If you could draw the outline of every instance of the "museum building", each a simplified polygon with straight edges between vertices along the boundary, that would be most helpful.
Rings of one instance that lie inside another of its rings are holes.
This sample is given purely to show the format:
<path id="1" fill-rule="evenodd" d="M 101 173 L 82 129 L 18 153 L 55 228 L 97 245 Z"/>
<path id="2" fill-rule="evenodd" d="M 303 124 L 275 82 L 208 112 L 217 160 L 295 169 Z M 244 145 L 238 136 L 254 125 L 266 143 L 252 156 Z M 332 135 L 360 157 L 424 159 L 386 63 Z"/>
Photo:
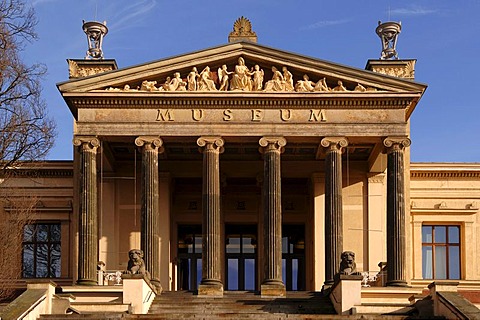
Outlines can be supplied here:
<path id="1" fill-rule="evenodd" d="M 368 286 L 423 289 L 434 280 L 449 281 L 465 292 L 480 290 L 480 269 L 477 265 L 480 252 L 480 165 L 476 163 L 410 163 L 410 119 L 427 87 L 414 79 L 415 60 L 398 60 L 389 39 L 382 38 L 382 59 L 368 61 L 364 70 L 260 45 L 248 20 L 242 17 L 235 24 L 227 44 L 131 67 L 118 68 L 114 59 L 95 59 L 68 60 L 70 79 L 57 85 L 74 119 L 74 161 L 47 161 L 38 169 L 35 177 L 16 178 L 16 185 L 38 197 L 35 222 L 25 227 L 23 276 L 25 280 L 46 277 L 63 286 L 80 285 L 94 286 L 112 284 L 115 272 L 126 270 L 130 249 L 142 249 L 152 285 L 165 291 L 194 291 L 201 295 L 221 296 L 227 291 L 256 291 L 262 296 L 282 297 L 293 291 L 320 291 L 333 285 L 344 251 L 355 252 L 356 271 L 363 273 L 363 281 Z M 48 248 L 48 255 L 38 253 L 42 247 Z"/>

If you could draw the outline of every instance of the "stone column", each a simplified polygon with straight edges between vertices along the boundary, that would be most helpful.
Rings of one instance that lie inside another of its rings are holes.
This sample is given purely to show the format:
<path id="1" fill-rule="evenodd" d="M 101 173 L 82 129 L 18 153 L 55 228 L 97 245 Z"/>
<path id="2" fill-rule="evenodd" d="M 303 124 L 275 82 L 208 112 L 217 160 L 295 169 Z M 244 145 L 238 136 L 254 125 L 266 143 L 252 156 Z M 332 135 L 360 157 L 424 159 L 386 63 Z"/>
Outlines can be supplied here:
<path id="1" fill-rule="evenodd" d="M 341 254 L 343 250 L 343 219 L 342 196 L 342 151 L 348 144 L 348 139 L 341 137 L 326 137 L 321 140 L 321 145 L 326 149 L 325 170 L 325 286 L 328 287 L 333 284 L 335 275 L 339 269 L 341 258 Z"/>
<path id="2" fill-rule="evenodd" d="M 78 253 L 78 277 L 77 284 L 82 285 L 97 285 L 98 242 L 98 205 L 97 170 L 96 160 L 97 150 L 100 145 L 100 141 L 95 137 L 75 137 L 73 143 L 79 150 L 79 223 L 78 230 L 79 234 Z"/>
<path id="3" fill-rule="evenodd" d="M 144 257 L 146 270 L 150 272 L 151 278 L 151 282 L 157 289 L 161 289 L 160 278 L 160 241 L 158 221 L 159 213 L 159 179 L 158 154 L 163 151 L 163 142 L 159 137 L 153 136 L 143 136 L 135 139 L 135 144 L 141 148 L 142 156 L 141 183 L 142 187 L 141 206 L 141 248 L 144 252 Z"/>
<path id="4" fill-rule="evenodd" d="M 261 287 L 261 296 L 269 296 L 286 297 L 286 291 L 285 286 L 282 280 L 282 237 L 281 233 L 282 223 L 281 194 L 281 167 L 280 156 L 286 143 L 285 137 L 264 137 L 259 140 L 264 159 L 263 213 L 264 251 L 264 278 Z"/>
<path id="5" fill-rule="evenodd" d="M 404 148 L 410 146 L 411 142 L 407 137 L 387 137 L 383 143 L 386 148 L 387 158 L 387 286 L 407 286 L 406 277 L 406 254 L 405 203 L 404 162 Z"/>
<path id="6" fill-rule="evenodd" d="M 206 137 L 198 138 L 197 143 L 203 155 L 203 176 L 202 199 L 202 279 L 198 289 L 198 295 L 219 296 L 223 296 L 223 286 L 221 278 L 224 263 L 221 259 L 223 248 L 221 238 L 220 181 L 219 156 L 223 151 L 224 140 L 220 137 Z"/>

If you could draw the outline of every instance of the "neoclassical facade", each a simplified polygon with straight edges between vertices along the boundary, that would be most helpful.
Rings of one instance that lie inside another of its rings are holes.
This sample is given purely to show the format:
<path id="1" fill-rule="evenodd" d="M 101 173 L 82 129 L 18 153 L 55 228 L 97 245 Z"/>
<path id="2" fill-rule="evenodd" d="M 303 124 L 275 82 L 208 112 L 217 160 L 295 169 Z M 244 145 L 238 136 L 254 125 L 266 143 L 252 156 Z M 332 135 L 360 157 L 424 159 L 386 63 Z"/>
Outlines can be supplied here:
<path id="1" fill-rule="evenodd" d="M 99 285 L 98 266 L 110 272 L 126 269 L 129 249 L 143 249 L 145 263 L 153 284 L 166 290 L 198 290 L 199 295 L 222 295 L 224 291 L 255 290 L 266 296 L 284 296 L 288 291 L 319 290 L 332 285 L 343 251 L 355 251 L 357 270 L 387 276 L 370 281 L 372 285 L 399 287 L 411 286 L 424 287 L 434 279 L 452 279 L 471 289 L 480 286 L 480 270 L 476 266 L 480 249 L 480 212 L 480 166 L 476 164 L 410 164 L 410 138 L 409 121 L 427 86 L 414 81 L 414 60 L 369 60 L 364 70 L 266 47 L 248 39 L 234 36 L 228 44 L 132 67 L 118 69 L 114 60 L 69 60 L 70 79 L 57 85 L 74 119 L 74 162 L 47 162 L 40 182 L 17 180 L 43 200 L 36 223 L 60 230 L 61 255 L 57 262 L 47 262 L 56 271 L 47 275 L 64 284 Z M 24 272 L 25 278 L 39 278 L 41 267 Z"/>

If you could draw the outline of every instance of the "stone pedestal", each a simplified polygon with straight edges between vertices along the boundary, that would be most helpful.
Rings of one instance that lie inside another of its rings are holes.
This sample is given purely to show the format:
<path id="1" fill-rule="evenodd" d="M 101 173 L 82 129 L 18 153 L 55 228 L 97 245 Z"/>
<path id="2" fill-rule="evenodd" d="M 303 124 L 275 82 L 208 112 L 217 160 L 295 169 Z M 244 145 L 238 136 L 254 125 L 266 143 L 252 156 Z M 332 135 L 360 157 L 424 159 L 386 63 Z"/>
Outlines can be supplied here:
<path id="1" fill-rule="evenodd" d="M 363 277 L 362 275 L 343 275 L 337 274 L 330 295 L 330 299 L 336 311 L 339 315 L 346 314 L 355 314 L 353 307 L 361 305 L 361 285 Z"/>
<path id="2" fill-rule="evenodd" d="M 198 289 L 198 296 L 223 296 L 223 285 L 221 279 L 223 264 L 221 259 L 222 253 L 221 237 L 220 184 L 219 155 L 223 150 L 224 140 L 220 137 L 200 137 L 197 142 L 203 155 L 203 176 L 202 199 L 202 231 L 203 235 L 202 248 L 202 279 Z"/>
<path id="3" fill-rule="evenodd" d="M 159 212 L 159 183 L 158 160 L 158 153 L 163 151 L 162 147 L 163 141 L 158 137 L 149 137 L 139 137 L 135 140 L 135 144 L 142 148 L 142 174 L 141 182 L 142 186 L 141 209 L 141 248 L 144 252 L 144 257 L 146 270 L 150 272 L 151 276 L 151 283 L 161 291 L 160 276 L 160 250 L 159 241 L 160 243 L 158 222 Z"/>
<path id="4" fill-rule="evenodd" d="M 334 276 L 337 272 L 339 268 L 341 259 L 341 254 L 343 250 L 343 221 L 342 198 L 342 149 L 348 145 L 347 139 L 340 137 L 327 137 L 321 140 L 321 145 L 326 149 L 325 170 L 325 286 L 330 287 L 334 282 Z"/>
<path id="5" fill-rule="evenodd" d="M 97 149 L 100 145 L 100 141 L 94 137 L 75 137 L 73 143 L 79 150 L 79 222 L 78 231 L 79 235 L 78 254 L 78 277 L 77 284 L 82 285 L 97 285 L 98 240 L 98 201 L 97 178 L 97 167 L 96 163 Z"/>
<path id="6" fill-rule="evenodd" d="M 404 148 L 410 146 L 410 140 L 405 137 L 389 137 L 384 140 L 384 144 L 387 154 L 387 286 L 407 286 L 406 277 L 406 244 L 405 215 L 404 153 Z"/>
<path id="7" fill-rule="evenodd" d="M 267 297 L 286 297 L 286 292 L 285 286 L 282 280 L 282 248 L 281 243 L 282 237 L 281 233 L 282 223 L 281 194 L 281 167 L 280 156 L 287 141 L 282 137 L 262 137 L 259 142 L 261 147 L 261 151 L 264 155 L 264 176 L 263 199 L 264 251 L 264 279 L 261 285 L 261 295 Z"/>

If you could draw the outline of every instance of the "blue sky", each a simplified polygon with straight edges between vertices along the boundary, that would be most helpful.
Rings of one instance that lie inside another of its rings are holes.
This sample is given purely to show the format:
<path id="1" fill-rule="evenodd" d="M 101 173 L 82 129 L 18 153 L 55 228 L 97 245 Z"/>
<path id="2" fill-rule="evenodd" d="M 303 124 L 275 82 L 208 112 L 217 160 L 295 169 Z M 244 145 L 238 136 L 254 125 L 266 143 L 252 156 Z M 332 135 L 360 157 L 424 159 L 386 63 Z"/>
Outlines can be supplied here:
<path id="1" fill-rule="evenodd" d="M 480 103 L 477 99 L 480 83 L 474 79 L 480 73 L 480 39 L 480 0 L 381 1 L 267 0 L 185 0 L 181 1 L 151 0 L 29 0 L 36 11 L 39 23 L 36 29 L 40 39 L 27 47 L 24 55 L 27 62 L 43 62 L 48 68 L 43 94 L 51 114 L 58 123 L 58 135 L 56 144 L 49 156 L 50 159 L 72 159 L 72 116 L 54 84 L 68 80 L 67 58 L 83 59 L 87 48 L 86 37 L 82 30 L 82 19 L 106 21 L 109 31 L 103 46 L 105 58 L 113 58 L 121 68 L 225 44 L 235 20 L 243 15 L 251 21 L 260 44 L 354 67 L 363 69 L 368 59 L 376 59 L 380 57 L 381 43 L 375 32 L 378 21 L 402 21 L 402 30 L 396 47 L 401 59 L 417 59 L 416 80 L 429 86 L 412 116 L 412 162 L 480 162 Z"/>

